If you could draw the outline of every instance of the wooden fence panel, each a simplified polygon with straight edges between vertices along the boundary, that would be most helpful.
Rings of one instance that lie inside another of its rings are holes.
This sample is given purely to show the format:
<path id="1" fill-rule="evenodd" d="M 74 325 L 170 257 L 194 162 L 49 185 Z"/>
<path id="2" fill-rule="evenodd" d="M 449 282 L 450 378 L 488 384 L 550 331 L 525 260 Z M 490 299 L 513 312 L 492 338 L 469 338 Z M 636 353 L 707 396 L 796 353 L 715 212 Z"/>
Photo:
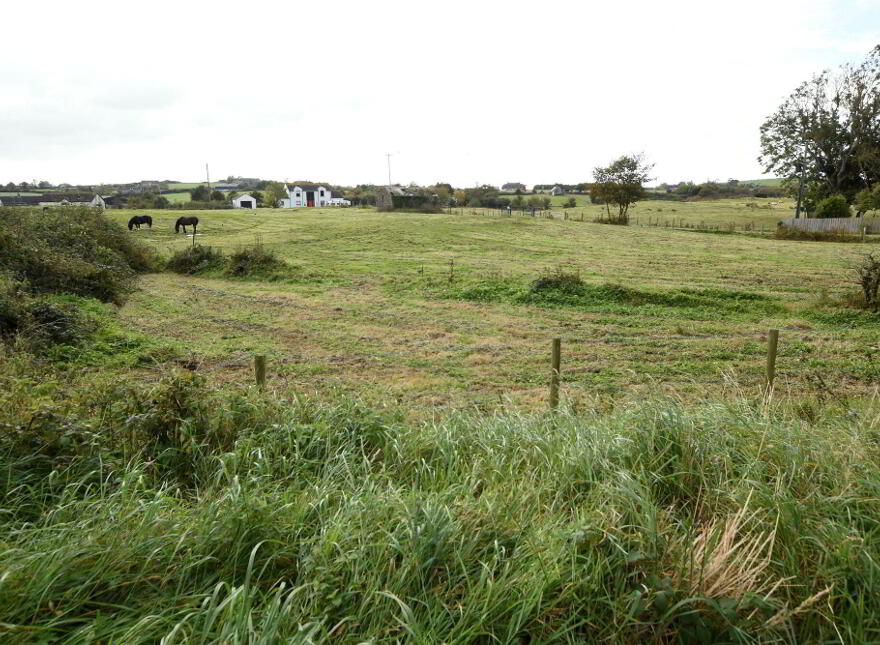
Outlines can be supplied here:
<path id="1" fill-rule="evenodd" d="M 863 226 L 870 233 L 880 233 L 880 218 L 876 217 L 862 218 L 791 218 L 781 221 L 782 225 L 793 229 L 810 232 L 838 232 L 856 234 L 861 234 Z"/>

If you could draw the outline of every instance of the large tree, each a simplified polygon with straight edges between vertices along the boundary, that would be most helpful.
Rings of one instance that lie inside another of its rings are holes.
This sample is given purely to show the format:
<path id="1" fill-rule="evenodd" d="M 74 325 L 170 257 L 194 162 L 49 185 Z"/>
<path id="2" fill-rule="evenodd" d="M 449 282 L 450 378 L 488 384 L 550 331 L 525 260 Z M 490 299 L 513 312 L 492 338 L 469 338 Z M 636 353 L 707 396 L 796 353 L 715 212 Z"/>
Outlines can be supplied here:
<path id="1" fill-rule="evenodd" d="M 869 54 L 864 62 L 857 66 L 843 65 L 835 72 L 826 70 L 801 84 L 761 126 L 761 152 L 759 159 L 765 171 L 786 179 L 789 186 L 794 186 L 803 171 L 805 181 L 817 199 L 842 193 L 851 203 L 859 191 L 880 181 L 880 46 L 876 46 Z"/>
<path id="2" fill-rule="evenodd" d="M 288 198 L 288 194 L 284 187 L 285 186 L 278 182 L 268 182 L 265 188 L 265 194 L 264 199 L 267 206 L 271 208 L 276 208 L 282 199 Z"/>
<path id="3" fill-rule="evenodd" d="M 200 185 L 191 191 L 191 201 L 208 201 L 210 198 L 210 192 L 208 186 L 204 185 Z"/>
<path id="4" fill-rule="evenodd" d="M 605 167 L 598 167 L 594 169 L 593 174 L 594 182 L 590 189 L 591 199 L 605 204 L 609 223 L 628 225 L 628 211 L 631 205 L 643 198 L 644 194 L 643 184 L 651 180 L 649 174 L 654 165 L 646 163 L 642 155 L 624 155 Z M 617 206 L 618 210 L 617 216 L 613 216 L 610 209 L 611 205 Z"/>

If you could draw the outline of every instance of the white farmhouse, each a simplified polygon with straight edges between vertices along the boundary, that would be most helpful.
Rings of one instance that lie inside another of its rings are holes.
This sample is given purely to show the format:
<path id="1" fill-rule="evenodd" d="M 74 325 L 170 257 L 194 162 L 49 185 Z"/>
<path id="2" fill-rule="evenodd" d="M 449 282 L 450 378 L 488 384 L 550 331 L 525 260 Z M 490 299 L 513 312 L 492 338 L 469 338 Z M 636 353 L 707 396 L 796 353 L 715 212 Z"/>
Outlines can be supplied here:
<path id="1" fill-rule="evenodd" d="M 299 184 L 291 186 L 286 186 L 289 198 L 280 200 L 280 208 L 286 208 L 318 207 L 329 205 L 331 200 L 331 191 L 327 188 L 323 186 L 310 184 Z"/>
<path id="2" fill-rule="evenodd" d="M 231 200 L 232 206 L 234 208 L 256 209 L 256 199 L 248 194 L 243 194 Z"/>

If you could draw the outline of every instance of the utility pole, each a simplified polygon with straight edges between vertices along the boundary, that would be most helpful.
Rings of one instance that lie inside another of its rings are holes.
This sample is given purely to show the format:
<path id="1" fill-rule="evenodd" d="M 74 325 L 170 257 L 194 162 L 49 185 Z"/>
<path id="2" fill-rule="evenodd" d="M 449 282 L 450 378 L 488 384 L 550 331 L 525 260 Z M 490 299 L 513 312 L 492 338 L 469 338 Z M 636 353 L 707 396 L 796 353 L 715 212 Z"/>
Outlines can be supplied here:
<path id="1" fill-rule="evenodd" d="M 801 207 L 803 196 L 805 164 L 805 154 L 802 152 L 801 162 L 798 164 L 800 172 L 798 195 L 795 218 L 796 219 L 800 218 Z"/>
<path id="2" fill-rule="evenodd" d="M 389 189 L 390 189 L 392 185 L 391 180 L 391 170 L 390 161 L 391 153 L 386 153 L 388 173 L 388 185 Z"/>
<path id="3" fill-rule="evenodd" d="M 209 191 L 209 197 L 210 199 L 211 187 L 211 186 L 209 174 L 209 170 L 208 163 L 206 163 L 206 179 Z"/>

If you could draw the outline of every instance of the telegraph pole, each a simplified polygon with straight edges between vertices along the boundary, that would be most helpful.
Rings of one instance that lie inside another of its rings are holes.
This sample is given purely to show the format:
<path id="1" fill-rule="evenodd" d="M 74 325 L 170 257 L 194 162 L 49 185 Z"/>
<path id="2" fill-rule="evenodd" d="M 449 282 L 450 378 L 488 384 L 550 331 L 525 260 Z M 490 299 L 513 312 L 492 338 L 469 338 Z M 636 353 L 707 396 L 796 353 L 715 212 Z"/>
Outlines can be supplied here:
<path id="1" fill-rule="evenodd" d="M 392 185 L 391 180 L 391 170 L 390 161 L 391 153 L 386 153 L 388 173 L 388 185 L 389 189 L 390 189 Z"/>
<path id="2" fill-rule="evenodd" d="M 799 166 L 800 173 L 799 182 L 798 197 L 797 202 L 795 218 L 797 219 L 800 217 L 801 207 L 803 196 L 804 183 L 805 161 L 805 155 L 803 152 Z"/>
<path id="3" fill-rule="evenodd" d="M 209 174 L 209 170 L 208 163 L 206 163 L 206 179 L 209 192 L 209 197 L 211 192 L 211 187 Z"/>

